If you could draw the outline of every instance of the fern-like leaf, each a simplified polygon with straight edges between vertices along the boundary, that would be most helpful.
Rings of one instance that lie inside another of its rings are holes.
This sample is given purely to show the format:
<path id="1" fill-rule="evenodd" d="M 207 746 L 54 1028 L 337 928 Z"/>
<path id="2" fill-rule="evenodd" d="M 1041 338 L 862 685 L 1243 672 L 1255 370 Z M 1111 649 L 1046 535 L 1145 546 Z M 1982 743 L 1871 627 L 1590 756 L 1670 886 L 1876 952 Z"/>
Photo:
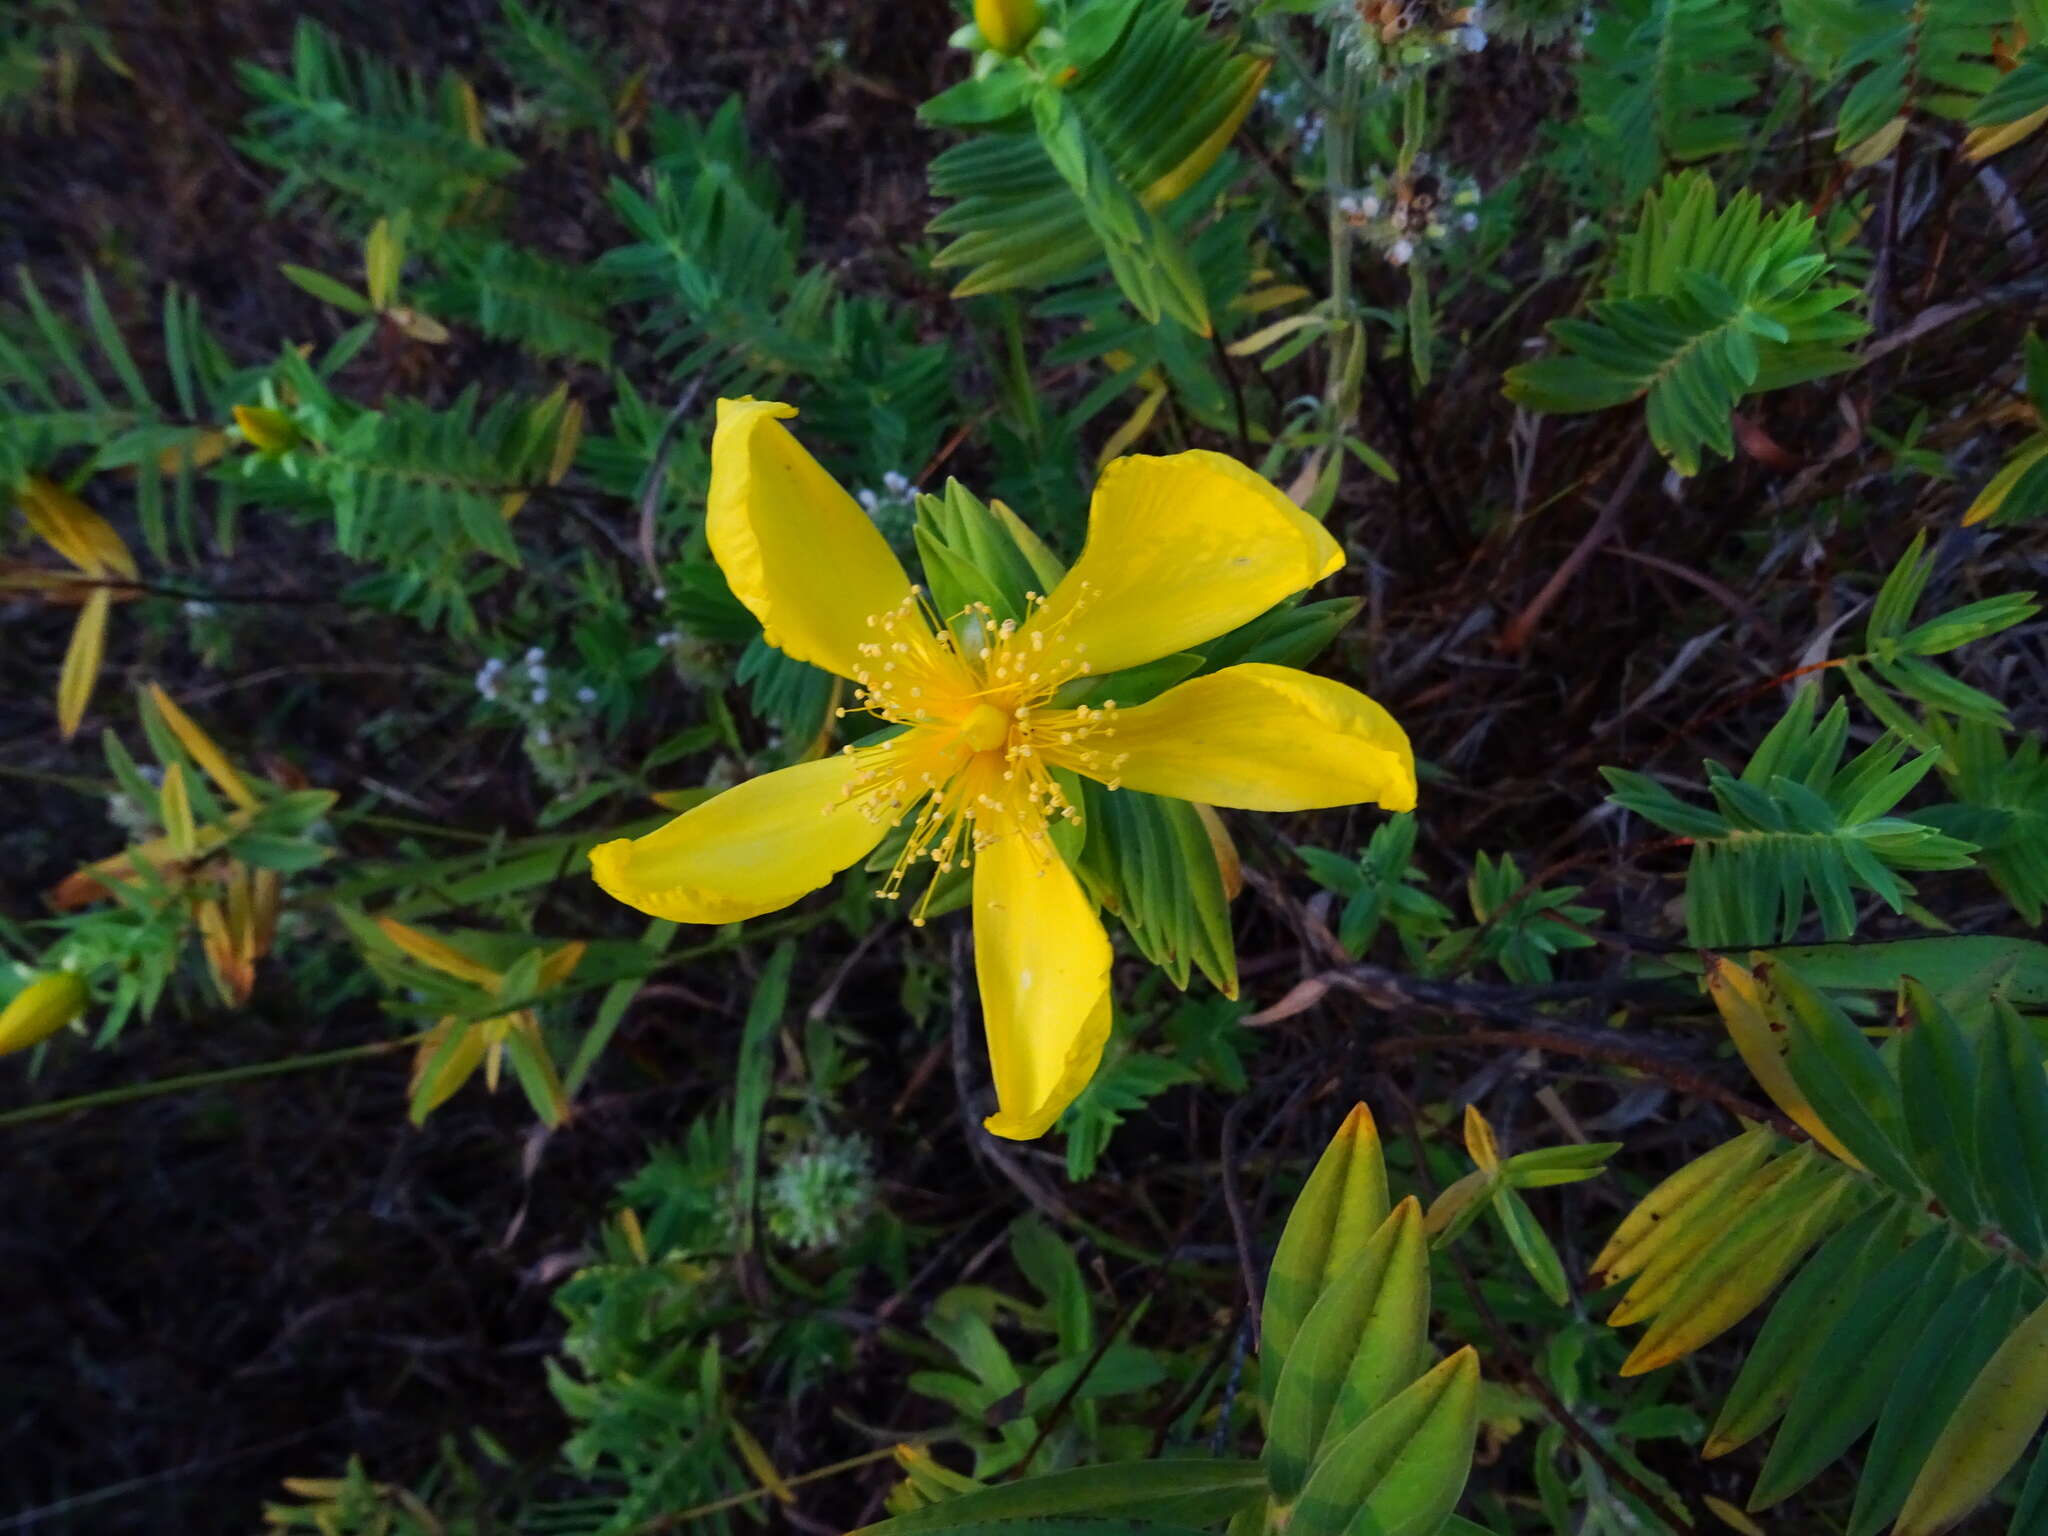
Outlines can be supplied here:
<path id="1" fill-rule="evenodd" d="M 1742 398 L 1854 367 L 1857 359 L 1842 346 L 1866 333 L 1866 322 L 1842 311 L 1856 291 L 1823 282 L 1828 269 L 1811 217 L 1797 208 L 1766 214 L 1758 197 L 1745 191 L 1717 210 L 1713 184 L 1702 172 L 1673 176 L 1646 198 L 1641 222 L 1620 241 L 1604 297 L 1591 305 L 1591 318 L 1556 320 L 1548 329 L 1565 351 L 1509 370 L 1505 389 L 1511 399 L 1538 412 L 1585 412 L 1643 398 L 1651 441 L 1684 474 L 1698 471 L 1702 450 L 1733 454 L 1730 413 Z"/>
<path id="2" fill-rule="evenodd" d="M 1620 0 L 1603 10 L 1585 41 L 1585 58 L 1577 72 L 1580 96 L 1588 127 L 1604 144 L 1630 198 L 1649 188 L 1666 162 L 1690 163 L 1743 146 L 1752 132 L 1752 117 L 1736 110 L 1756 94 L 1768 56 L 1762 42 L 1763 21 L 1753 0 Z"/>

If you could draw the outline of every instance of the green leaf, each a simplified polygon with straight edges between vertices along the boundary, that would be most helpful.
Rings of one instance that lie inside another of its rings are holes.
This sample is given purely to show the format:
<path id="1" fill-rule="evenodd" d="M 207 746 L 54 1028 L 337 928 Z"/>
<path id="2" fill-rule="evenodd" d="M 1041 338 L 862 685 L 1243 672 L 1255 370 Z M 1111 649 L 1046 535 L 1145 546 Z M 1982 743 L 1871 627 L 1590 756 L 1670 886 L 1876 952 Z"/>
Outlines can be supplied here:
<path id="1" fill-rule="evenodd" d="M 1905 1362 L 1929 1321 L 1963 1276 L 1960 1248 L 1944 1232 L 1930 1232 L 1872 1277 L 1855 1304 L 1829 1332 L 1793 1396 L 1748 1505 L 1752 1511 L 1771 1506 L 1801 1488 L 1843 1452 L 1876 1419 Z"/>
<path id="2" fill-rule="evenodd" d="M 351 314 L 366 315 L 375 313 L 368 297 L 318 271 L 286 262 L 280 266 L 281 273 L 296 285 L 314 296 Z"/>
<path id="3" fill-rule="evenodd" d="M 1781 1416 L 1833 1326 L 1855 1302 L 1868 1276 L 1899 1253 L 1905 1238 L 1905 1217 L 1895 1203 L 1873 1207 L 1834 1233 L 1810 1260 L 1775 1303 L 1719 1413 L 1703 1452 L 1710 1457 L 1723 1455 L 1754 1439 Z"/>
<path id="4" fill-rule="evenodd" d="M 1296 1536 L 1339 1536 L 1358 1529 L 1386 1536 L 1424 1536 L 1437 1529 L 1456 1503 L 1468 1476 L 1476 1431 L 1479 1373 L 1476 1357 L 1469 1347 L 1445 1359 L 1328 1448 L 1292 1510 L 1287 1527 Z"/>
<path id="5" fill-rule="evenodd" d="M 919 1536 L 922 1532 L 951 1531 L 998 1521 L 1013 1521 L 1072 1515 L 1122 1516 L 1151 1521 L 1200 1526 L 1209 1524 L 1264 1496 L 1264 1477 L 1260 1462 L 1208 1459 L 1140 1461 L 1046 1473 L 968 1493 L 860 1529 L 849 1536 Z"/>
<path id="6" fill-rule="evenodd" d="M 1285 1371 L 1286 1358 L 1306 1320 L 1327 1285 L 1350 1268 L 1389 1213 L 1388 1183 L 1377 1130 L 1369 1111 L 1361 1104 L 1354 1107 L 1322 1154 L 1291 1211 L 1274 1254 L 1264 1294 L 1260 1334 L 1261 1367 L 1270 1397 Z"/>
<path id="7" fill-rule="evenodd" d="M 1850 1536 L 1874 1536 L 1896 1516 L 1941 1431 L 1981 1369 L 2020 1318 L 2028 1289 L 2018 1271 L 2006 1264 L 1992 1264 L 1969 1278 L 1940 1304 L 1905 1363 L 1883 1408 L 1858 1487 L 1850 1524 Z"/>
<path id="8" fill-rule="evenodd" d="M 1265 1460 L 1272 1497 L 1285 1504 L 1300 1494 L 1324 1444 L 1339 1441 L 1414 1379 L 1423 1363 L 1429 1308 L 1428 1247 L 1418 1206 L 1411 1197 L 1390 1214 L 1345 1271 L 1325 1287 L 1288 1351 L 1272 1397 Z"/>

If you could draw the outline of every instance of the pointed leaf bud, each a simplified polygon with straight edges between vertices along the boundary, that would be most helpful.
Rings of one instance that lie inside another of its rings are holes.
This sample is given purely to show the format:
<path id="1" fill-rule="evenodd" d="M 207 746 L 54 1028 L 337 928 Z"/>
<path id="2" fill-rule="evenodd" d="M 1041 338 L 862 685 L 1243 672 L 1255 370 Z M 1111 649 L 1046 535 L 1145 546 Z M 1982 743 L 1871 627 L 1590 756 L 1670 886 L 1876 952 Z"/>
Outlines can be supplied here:
<path id="1" fill-rule="evenodd" d="M 89 996 L 82 979 L 65 971 L 39 976 L 0 1010 L 0 1055 L 27 1049 L 62 1029 L 82 1013 Z"/>

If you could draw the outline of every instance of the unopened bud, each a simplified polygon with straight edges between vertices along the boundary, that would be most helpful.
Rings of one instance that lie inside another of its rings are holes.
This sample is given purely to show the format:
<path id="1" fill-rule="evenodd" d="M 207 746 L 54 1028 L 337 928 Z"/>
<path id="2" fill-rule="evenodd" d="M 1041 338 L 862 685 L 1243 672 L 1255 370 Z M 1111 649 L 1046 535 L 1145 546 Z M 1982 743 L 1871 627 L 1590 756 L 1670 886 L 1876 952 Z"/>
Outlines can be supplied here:
<path id="1" fill-rule="evenodd" d="M 267 455 L 278 455 L 293 449 L 300 439 L 300 432 L 291 418 L 276 409 L 238 404 L 232 408 L 234 418 L 246 441 Z"/>
<path id="2" fill-rule="evenodd" d="M 1042 15 L 1038 0 L 974 0 L 973 12 L 976 24 L 988 46 L 1001 54 L 1013 56 L 1022 52 L 1042 26 Z"/>
<path id="3" fill-rule="evenodd" d="M 41 975 L 12 999 L 0 1013 L 0 1055 L 27 1049 L 62 1029 L 83 1012 L 89 994 L 83 980 L 67 971 Z"/>

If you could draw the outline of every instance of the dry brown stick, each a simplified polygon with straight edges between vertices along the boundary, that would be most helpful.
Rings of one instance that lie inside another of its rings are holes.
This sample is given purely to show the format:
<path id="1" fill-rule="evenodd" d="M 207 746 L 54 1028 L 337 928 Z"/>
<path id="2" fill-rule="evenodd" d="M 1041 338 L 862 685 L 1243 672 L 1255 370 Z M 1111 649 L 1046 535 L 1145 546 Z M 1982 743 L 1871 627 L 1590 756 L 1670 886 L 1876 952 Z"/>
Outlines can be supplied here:
<path id="1" fill-rule="evenodd" d="M 1537 594 L 1502 631 L 1495 646 L 1503 654 L 1514 655 L 1523 649 L 1546 613 L 1593 553 L 1614 533 L 1623 509 L 1651 460 L 1651 444 L 1643 442 L 1591 526 Z"/>

